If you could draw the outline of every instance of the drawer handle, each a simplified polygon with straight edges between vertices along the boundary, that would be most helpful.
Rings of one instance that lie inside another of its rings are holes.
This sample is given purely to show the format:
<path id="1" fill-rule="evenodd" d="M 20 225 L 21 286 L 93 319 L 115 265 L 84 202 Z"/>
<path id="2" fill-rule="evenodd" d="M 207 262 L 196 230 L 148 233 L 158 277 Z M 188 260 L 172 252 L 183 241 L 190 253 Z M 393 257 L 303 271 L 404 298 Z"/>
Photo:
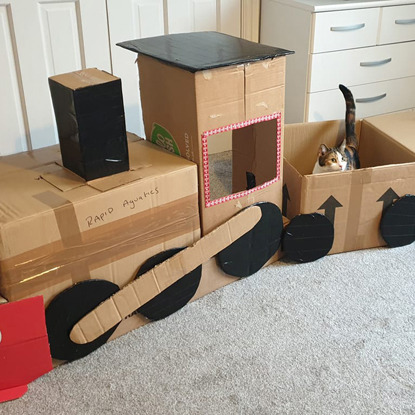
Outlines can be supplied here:
<path id="1" fill-rule="evenodd" d="M 365 23 L 361 23 L 359 24 L 351 25 L 347 26 L 343 26 L 331 27 L 330 30 L 333 31 L 349 31 L 358 30 L 365 27 Z"/>
<path id="2" fill-rule="evenodd" d="M 415 24 L 415 19 L 397 19 L 396 21 L 395 19 L 395 24 L 406 25 L 411 24 Z"/>
<path id="3" fill-rule="evenodd" d="M 365 98 L 360 98 L 356 99 L 356 102 L 359 103 L 368 103 L 377 101 L 382 99 L 386 97 L 388 95 L 385 93 L 377 96 Z"/>
<path id="4" fill-rule="evenodd" d="M 360 66 L 365 67 L 369 67 L 380 66 L 388 63 L 391 62 L 392 58 L 388 58 L 383 60 L 378 61 L 362 62 L 361 61 Z"/>

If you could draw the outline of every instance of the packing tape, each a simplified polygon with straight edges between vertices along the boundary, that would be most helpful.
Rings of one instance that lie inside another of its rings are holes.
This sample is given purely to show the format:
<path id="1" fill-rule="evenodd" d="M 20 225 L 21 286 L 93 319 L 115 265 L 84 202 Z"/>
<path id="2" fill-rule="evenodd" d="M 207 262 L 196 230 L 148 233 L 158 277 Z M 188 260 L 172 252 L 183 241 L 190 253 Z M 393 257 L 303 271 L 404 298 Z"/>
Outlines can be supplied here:
<path id="1" fill-rule="evenodd" d="M 357 170 L 358 171 L 353 172 L 351 176 L 350 190 L 348 204 L 348 212 L 345 232 L 344 247 L 344 251 L 349 251 L 358 249 L 365 237 L 365 235 L 359 233 L 359 229 L 361 218 L 363 192 L 366 184 L 372 182 L 372 170 L 366 170 L 363 175 L 362 172 Z"/>
<path id="2" fill-rule="evenodd" d="M 164 242 L 189 233 L 193 233 L 200 228 L 198 210 L 198 197 L 196 193 L 164 205 L 91 229 L 82 233 L 80 244 L 67 249 L 61 241 L 56 241 L 13 257 L 1 261 L 2 283 L 1 290 L 10 301 L 14 300 L 54 285 L 60 284 L 75 275 L 76 281 L 88 279 L 90 270 L 96 269 Z M 81 275 L 83 269 L 88 269 L 88 275 Z M 167 218 L 175 218 L 170 223 Z"/>
<path id="3" fill-rule="evenodd" d="M 82 237 L 73 203 L 68 200 L 55 193 L 47 191 L 33 196 L 34 198 L 53 209 L 61 238 L 62 244 L 64 248 L 70 248 L 82 245 Z M 90 271 L 87 263 L 81 262 L 75 272 L 70 271 L 72 283 L 75 283 L 90 278 Z"/>

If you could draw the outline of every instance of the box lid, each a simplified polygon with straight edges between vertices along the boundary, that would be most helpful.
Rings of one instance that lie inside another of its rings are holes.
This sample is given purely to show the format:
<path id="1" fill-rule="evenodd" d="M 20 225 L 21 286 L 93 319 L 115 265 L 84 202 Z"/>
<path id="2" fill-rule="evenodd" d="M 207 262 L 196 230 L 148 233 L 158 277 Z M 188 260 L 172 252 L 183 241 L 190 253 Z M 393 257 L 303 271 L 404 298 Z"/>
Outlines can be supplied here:
<path id="1" fill-rule="evenodd" d="M 174 34 L 133 40 L 118 43 L 117 45 L 140 54 L 146 55 L 175 66 L 182 68 L 191 72 L 256 61 L 283 56 L 294 53 L 294 52 L 253 42 L 236 37 L 216 32 L 193 32 L 189 33 Z"/>
<path id="2" fill-rule="evenodd" d="M 383 115 L 366 118 L 365 121 L 384 133 L 391 138 L 414 153 L 415 153 L 415 142 L 414 138 L 415 124 L 415 111 L 405 111 L 407 112 L 402 112 Z"/>
<path id="3" fill-rule="evenodd" d="M 119 79 L 118 77 L 96 68 L 87 68 L 81 70 L 72 72 L 55 75 L 50 77 L 49 79 L 62 85 L 73 90 L 75 90 L 91 86 L 112 82 Z"/>

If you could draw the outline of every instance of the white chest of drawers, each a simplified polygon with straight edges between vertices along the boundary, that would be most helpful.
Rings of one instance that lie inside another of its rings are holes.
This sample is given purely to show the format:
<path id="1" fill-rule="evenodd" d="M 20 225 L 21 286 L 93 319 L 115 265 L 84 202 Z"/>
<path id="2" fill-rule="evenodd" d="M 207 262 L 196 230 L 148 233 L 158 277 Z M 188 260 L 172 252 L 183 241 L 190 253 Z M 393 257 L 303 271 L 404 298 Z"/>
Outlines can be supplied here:
<path id="1" fill-rule="evenodd" d="M 343 118 L 345 108 L 343 96 L 338 89 L 338 84 L 342 83 L 350 88 L 355 98 L 358 118 L 363 118 L 374 115 L 414 108 L 415 104 L 415 0 L 363 0 L 359 1 L 337 0 L 262 0 L 260 42 L 296 51 L 287 60 L 286 89 L 286 122 L 318 121 Z"/>

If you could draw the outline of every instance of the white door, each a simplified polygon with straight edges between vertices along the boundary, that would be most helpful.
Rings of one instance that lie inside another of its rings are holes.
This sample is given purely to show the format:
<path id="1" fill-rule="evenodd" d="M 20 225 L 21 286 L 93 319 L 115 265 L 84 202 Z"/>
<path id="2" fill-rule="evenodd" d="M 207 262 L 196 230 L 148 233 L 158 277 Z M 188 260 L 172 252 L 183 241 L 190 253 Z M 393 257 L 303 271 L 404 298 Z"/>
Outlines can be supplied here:
<path id="1" fill-rule="evenodd" d="M 135 63 L 136 55 L 115 45 L 119 42 L 140 38 L 182 32 L 205 31 L 217 31 L 236 36 L 241 36 L 241 0 L 125 0 L 107 0 L 110 38 L 113 69 L 113 74 L 122 78 L 124 103 L 125 107 L 127 130 L 144 138 L 144 132 L 139 93 L 137 68 Z"/>
<path id="2" fill-rule="evenodd" d="M 0 0 L 0 150 L 1 155 L 47 146 L 58 142 L 53 111 L 48 84 L 48 77 L 55 74 L 68 72 L 88 67 L 96 67 L 111 72 L 111 65 L 109 45 L 106 6 L 106 0 L 5 0 Z"/>
<path id="3" fill-rule="evenodd" d="M 111 72 L 122 78 L 127 129 L 139 135 L 144 136 L 138 87 L 138 80 L 134 54 L 116 46 L 117 42 L 143 37 L 180 32 L 215 30 L 236 36 L 242 35 L 241 20 L 245 21 L 246 17 L 241 16 L 242 6 L 247 0 L 0 0 L 0 156 L 51 145 L 58 142 L 54 116 L 48 84 L 48 76 L 81 69 L 87 67 L 94 67 Z"/>

